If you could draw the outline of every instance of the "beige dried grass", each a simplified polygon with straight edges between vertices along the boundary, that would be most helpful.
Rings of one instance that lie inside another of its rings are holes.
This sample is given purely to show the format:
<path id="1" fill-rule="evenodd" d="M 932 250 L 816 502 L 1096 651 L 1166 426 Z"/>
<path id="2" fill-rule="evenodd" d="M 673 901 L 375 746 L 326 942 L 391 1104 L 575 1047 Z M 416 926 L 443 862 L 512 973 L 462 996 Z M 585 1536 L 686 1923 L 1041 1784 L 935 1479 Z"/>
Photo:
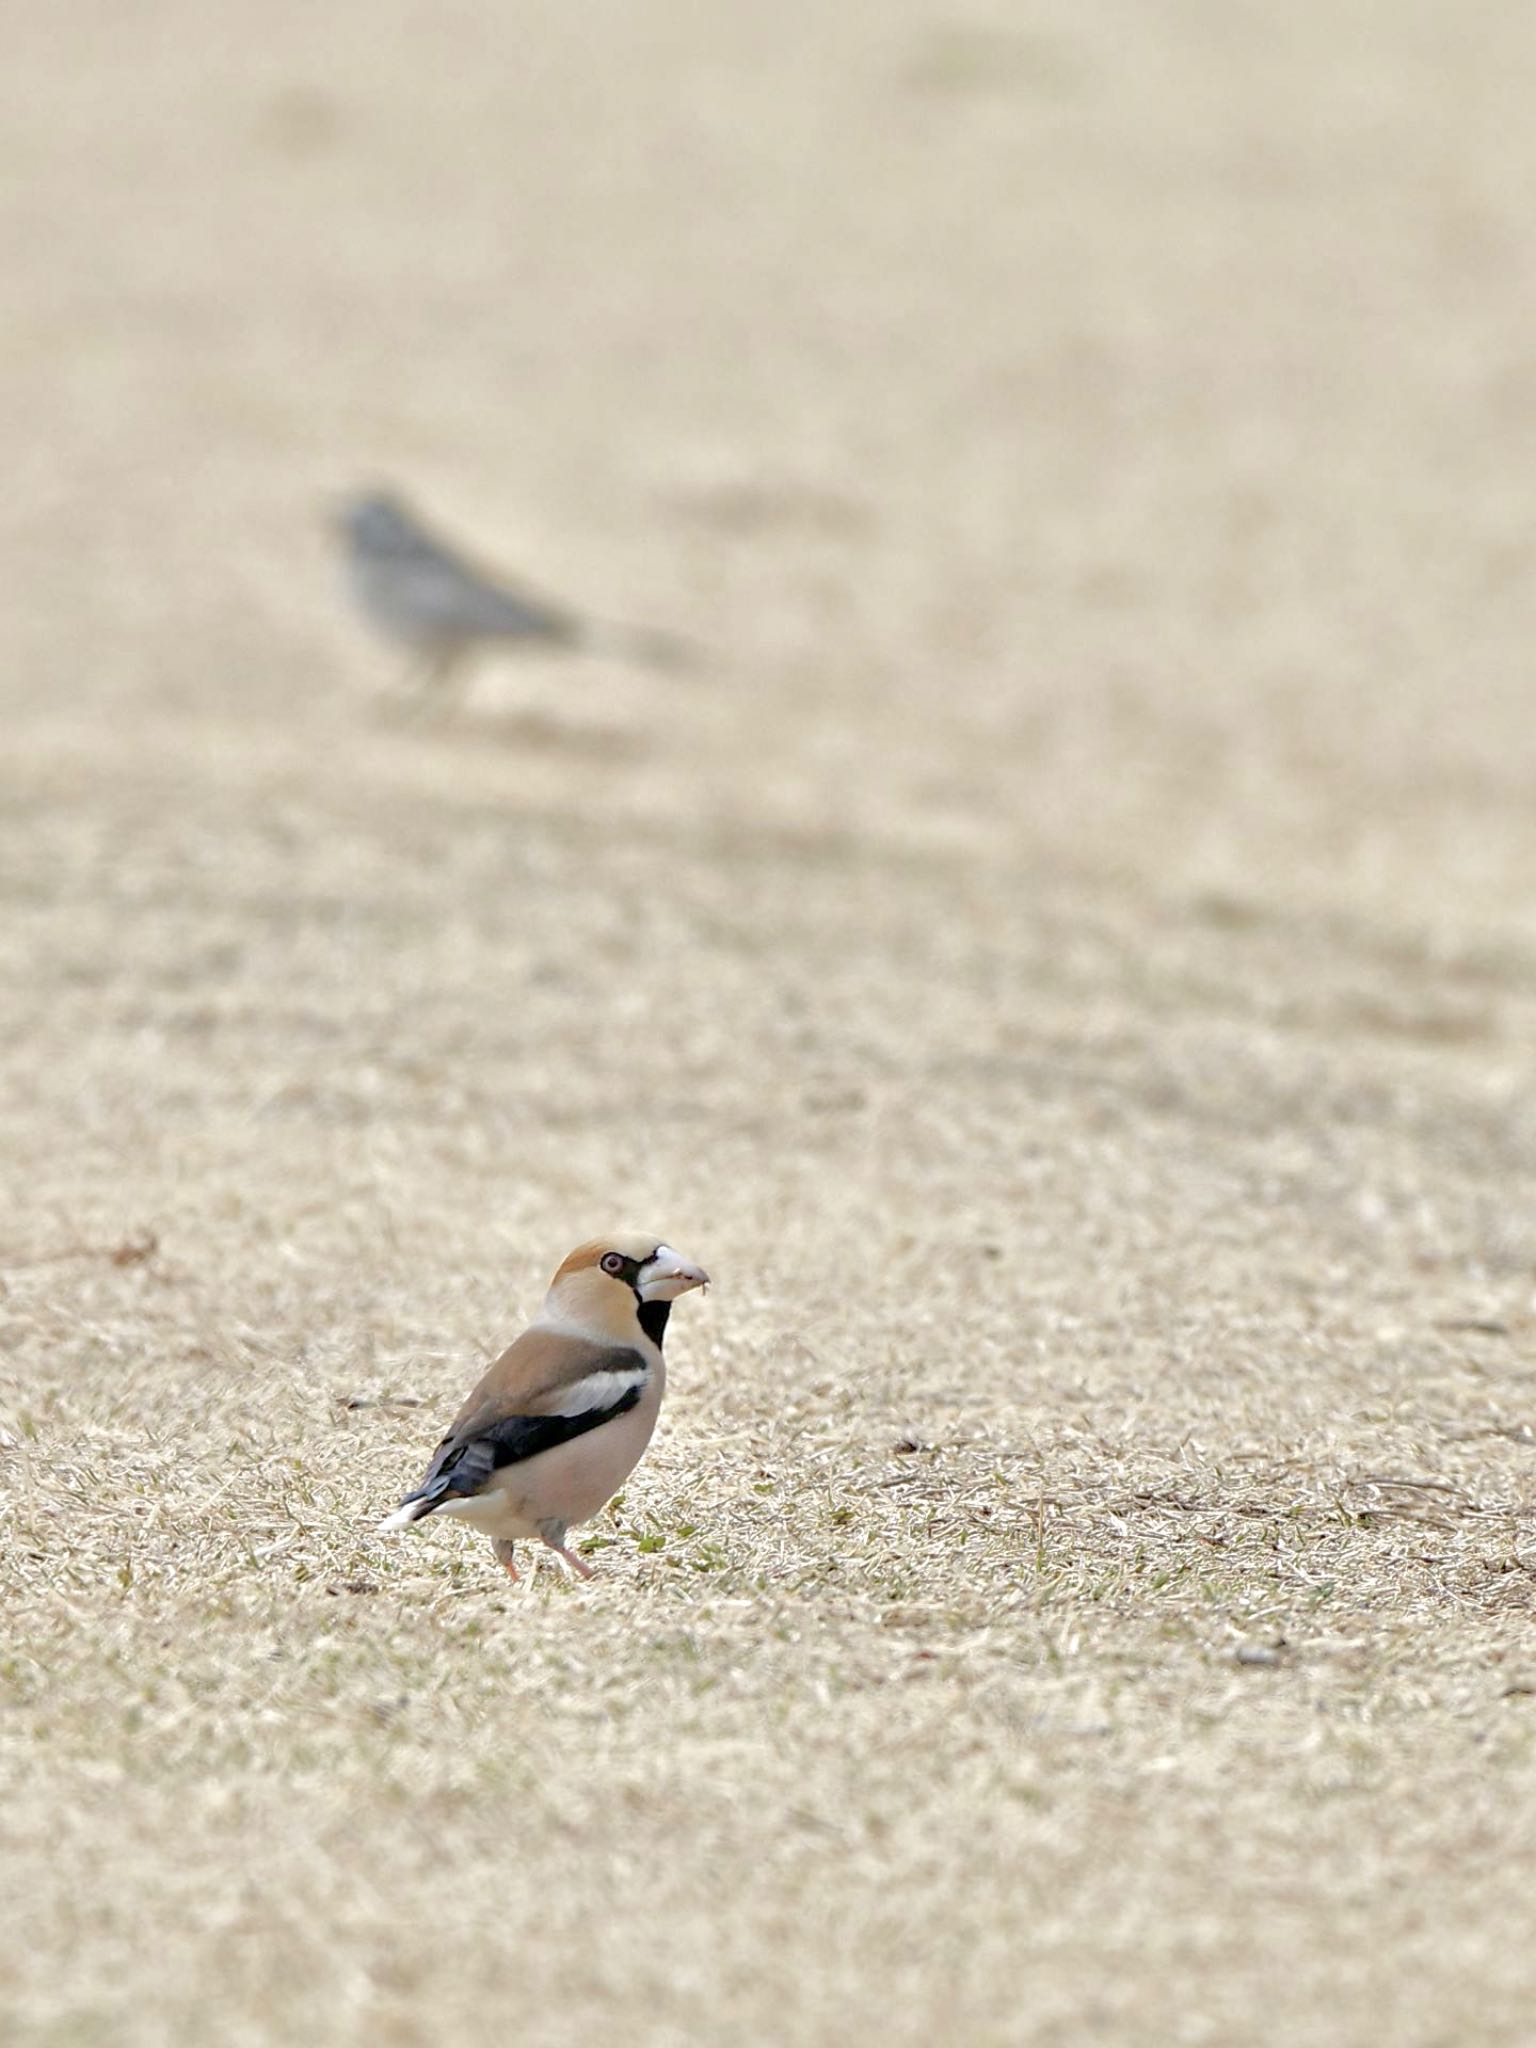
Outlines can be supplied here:
<path id="1" fill-rule="evenodd" d="M 122 68 L 31 7 L 5 75 L 9 321 L 0 338 L 8 597 L 4 1131 L 12 1196 L 0 1227 L 1 2012 L 23 2043 L 564 2041 L 1520 2043 L 1532 2008 L 1536 937 L 1528 547 L 1529 15 L 1511 7 L 1424 23 L 1393 6 L 1210 14 L 915 7 L 648 9 L 425 10 L 390 43 L 363 7 L 223 9 L 227 46 L 177 0 Z M 480 1363 L 527 1312 L 566 1244 L 609 1223 L 661 1227 L 718 1275 L 674 1320 L 673 1389 L 656 1446 L 589 1542 L 600 1577 L 511 1587 L 462 1532 L 373 1533 Z M 304 525 L 320 492 L 381 465 L 433 488 L 460 530 L 541 534 L 517 568 L 705 643 L 705 672 L 667 685 L 604 668 L 487 672 L 458 720 L 391 725 Z"/>

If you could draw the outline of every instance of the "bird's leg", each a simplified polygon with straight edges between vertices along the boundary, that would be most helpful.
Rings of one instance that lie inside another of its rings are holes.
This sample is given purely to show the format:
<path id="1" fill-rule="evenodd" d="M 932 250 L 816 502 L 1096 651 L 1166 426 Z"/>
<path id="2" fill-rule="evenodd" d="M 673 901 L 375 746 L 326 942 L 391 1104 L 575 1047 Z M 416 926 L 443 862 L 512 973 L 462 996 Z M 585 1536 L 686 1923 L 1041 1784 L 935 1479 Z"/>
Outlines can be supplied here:
<path id="1" fill-rule="evenodd" d="M 457 642 L 436 642 L 416 648 L 391 695 L 393 713 L 404 721 L 416 721 L 442 715 L 456 707 L 463 694 L 461 675 L 463 649 Z"/>
<path id="2" fill-rule="evenodd" d="M 568 1524 L 557 1519 L 548 1519 L 537 1525 L 541 1540 L 572 1570 L 583 1579 L 592 1579 L 595 1575 L 593 1568 L 582 1558 L 567 1547 L 565 1541 Z"/>
<path id="3" fill-rule="evenodd" d="M 455 709 L 463 697 L 463 660 L 465 649 L 460 642 L 442 642 L 426 650 L 419 670 L 418 697 L 423 704 L 432 703 L 441 711 Z"/>
<path id="4" fill-rule="evenodd" d="M 493 1544 L 494 1553 L 514 1583 L 518 1581 L 519 1575 L 514 1562 L 514 1547 L 511 1541 L 504 1539 L 494 1539 Z"/>

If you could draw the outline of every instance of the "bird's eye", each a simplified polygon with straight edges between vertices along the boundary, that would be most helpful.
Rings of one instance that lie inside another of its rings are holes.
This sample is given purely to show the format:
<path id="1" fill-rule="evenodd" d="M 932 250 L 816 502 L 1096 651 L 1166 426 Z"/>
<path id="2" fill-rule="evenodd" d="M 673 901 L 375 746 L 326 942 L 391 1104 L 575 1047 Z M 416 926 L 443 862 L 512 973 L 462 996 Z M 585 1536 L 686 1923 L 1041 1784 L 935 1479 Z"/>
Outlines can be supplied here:
<path id="1" fill-rule="evenodd" d="M 600 1262 L 602 1270 L 609 1275 L 617 1276 L 623 1273 L 625 1261 L 622 1255 L 615 1252 L 609 1252 L 604 1254 Z"/>

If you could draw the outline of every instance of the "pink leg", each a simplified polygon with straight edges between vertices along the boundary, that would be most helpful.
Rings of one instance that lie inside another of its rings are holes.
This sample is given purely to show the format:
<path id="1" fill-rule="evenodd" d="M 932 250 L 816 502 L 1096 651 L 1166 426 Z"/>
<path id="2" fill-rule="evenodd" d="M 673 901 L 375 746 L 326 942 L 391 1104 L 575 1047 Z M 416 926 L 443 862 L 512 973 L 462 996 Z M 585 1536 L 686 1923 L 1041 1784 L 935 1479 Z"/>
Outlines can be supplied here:
<path id="1" fill-rule="evenodd" d="M 513 1544 L 503 1539 L 493 1541 L 494 1553 L 514 1583 L 518 1582 L 519 1574 L 515 1566 L 513 1554 Z"/>
<path id="2" fill-rule="evenodd" d="M 562 1545 L 549 1545 L 556 1555 L 583 1579 L 590 1580 L 596 1576 L 594 1569 L 581 1557 Z"/>
<path id="3" fill-rule="evenodd" d="M 593 1568 L 565 1545 L 567 1526 L 564 1522 L 550 1520 L 539 1525 L 539 1533 L 542 1540 L 563 1562 L 581 1578 L 589 1580 L 596 1576 Z"/>

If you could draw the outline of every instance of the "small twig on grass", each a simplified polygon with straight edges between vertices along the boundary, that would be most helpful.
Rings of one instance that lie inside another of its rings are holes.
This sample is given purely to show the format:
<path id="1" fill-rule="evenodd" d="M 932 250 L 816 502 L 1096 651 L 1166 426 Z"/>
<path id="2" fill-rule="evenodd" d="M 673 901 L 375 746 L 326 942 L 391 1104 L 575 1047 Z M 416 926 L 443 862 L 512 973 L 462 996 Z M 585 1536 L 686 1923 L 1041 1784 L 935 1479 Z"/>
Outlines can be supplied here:
<path id="1" fill-rule="evenodd" d="M 42 1253 L 8 1255 L 0 1259 L 0 1271 L 13 1271 L 76 1259 L 104 1259 L 119 1267 L 144 1263 L 153 1258 L 159 1248 L 159 1238 L 153 1230 L 143 1230 L 113 1246 L 78 1244 Z"/>
<path id="2" fill-rule="evenodd" d="M 994 1443 L 983 1437 L 964 1437 L 931 1440 L 907 1433 L 892 1442 L 889 1449 L 895 1455 L 929 1454 L 943 1451 L 976 1450 L 1001 1460 L 1038 1458 L 1039 1452 L 1034 1447 L 1018 1448 Z"/>

